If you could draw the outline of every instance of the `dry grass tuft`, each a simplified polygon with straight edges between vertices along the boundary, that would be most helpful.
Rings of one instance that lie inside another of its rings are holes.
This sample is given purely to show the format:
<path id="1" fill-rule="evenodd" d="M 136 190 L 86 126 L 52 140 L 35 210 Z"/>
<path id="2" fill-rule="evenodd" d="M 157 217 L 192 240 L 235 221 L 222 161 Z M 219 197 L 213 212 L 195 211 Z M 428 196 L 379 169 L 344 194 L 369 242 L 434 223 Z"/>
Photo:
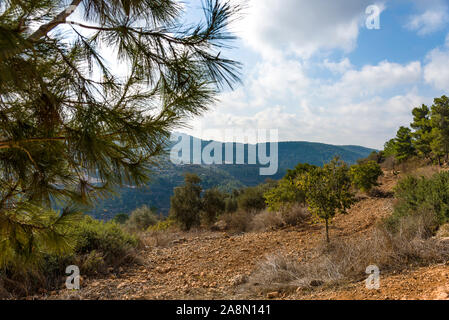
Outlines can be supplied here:
<path id="1" fill-rule="evenodd" d="M 314 249 L 307 260 L 300 261 L 280 255 L 268 256 L 265 261 L 261 262 L 256 270 L 249 279 L 249 285 L 260 291 L 266 292 L 274 290 L 287 290 L 300 287 L 308 289 L 321 284 L 333 285 L 340 281 L 359 281 L 366 278 L 365 269 L 370 265 L 377 265 L 383 273 L 395 271 L 400 271 L 411 267 L 428 265 L 449 260 L 449 246 L 435 237 L 427 238 L 425 220 L 417 220 L 412 222 L 406 221 L 401 223 L 399 232 L 393 234 L 380 227 L 375 229 L 368 235 L 333 242 L 329 245 L 325 244 Z"/>

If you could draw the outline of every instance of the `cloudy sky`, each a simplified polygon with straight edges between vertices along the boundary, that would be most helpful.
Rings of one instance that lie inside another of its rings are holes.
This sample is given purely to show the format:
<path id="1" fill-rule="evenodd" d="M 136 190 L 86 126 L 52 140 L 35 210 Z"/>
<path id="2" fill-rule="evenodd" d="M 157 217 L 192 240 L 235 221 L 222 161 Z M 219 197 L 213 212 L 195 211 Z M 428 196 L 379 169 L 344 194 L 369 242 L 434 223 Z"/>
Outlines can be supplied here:
<path id="1" fill-rule="evenodd" d="M 242 84 L 233 91 L 225 91 L 220 96 L 220 102 L 213 106 L 208 113 L 190 123 L 192 128 L 184 131 L 206 139 L 221 139 L 219 132 L 209 129 L 278 129 L 280 141 L 311 141 L 343 145 L 352 144 L 381 148 L 386 140 L 394 136 L 399 125 L 408 125 L 411 120 L 411 110 L 422 103 L 431 104 L 433 98 L 449 93 L 449 14 L 449 0 L 388 0 L 381 2 L 370 0 L 248 0 L 244 17 L 232 27 L 240 39 L 232 44 L 236 47 L 226 55 L 243 63 Z M 379 30 L 366 28 L 366 8 L 374 4 L 381 10 Z M 195 16 L 200 5 L 200 0 L 192 0 L 187 5 L 188 14 Z"/>

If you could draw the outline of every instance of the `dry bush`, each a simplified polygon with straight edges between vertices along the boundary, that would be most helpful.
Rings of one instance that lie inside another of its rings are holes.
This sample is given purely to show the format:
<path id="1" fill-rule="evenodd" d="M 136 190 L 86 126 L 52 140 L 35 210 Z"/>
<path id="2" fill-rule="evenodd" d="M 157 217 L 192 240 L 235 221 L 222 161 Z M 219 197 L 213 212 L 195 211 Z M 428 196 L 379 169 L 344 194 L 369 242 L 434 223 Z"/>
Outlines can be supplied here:
<path id="1" fill-rule="evenodd" d="M 226 223 L 227 229 L 231 232 L 239 233 L 243 232 L 247 232 L 251 230 L 251 224 L 253 217 L 258 213 L 255 211 L 249 211 L 239 210 L 235 212 L 223 214 L 219 219 L 222 220 Z"/>
<path id="2" fill-rule="evenodd" d="M 264 210 L 254 216 L 250 224 L 250 230 L 255 231 L 260 231 L 271 230 L 276 229 L 285 225 L 285 223 L 280 213 Z"/>
<path id="3" fill-rule="evenodd" d="M 310 213 L 307 209 L 307 208 L 301 205 L 297 204 L 296 204 L 287 210 L 282 211 L 282 218 L 283 220 L 287 225 L 294 226 L 302 224 L 306 221 L 311 217 Z"/>
<path id="4" fill-rule="evenodd" d="M 318 283 L 331 284 L 341 280 L 357 281 L 366 278 L 365 269 L 370 265 L 376 265 L 383 272 L 399 271 L 412 266 L 422 266 L 445 261 L 449 258 L 449 247 L 443 242 L 435 238 L 427 238 L 425 220 L 421 219 L 412 222 L 404 220 L 396 234 L 392 234 L 381 227 L 375 229 L 367 235 L 335 242 L 317 247 L 311 253 L 310 258 L 300 262 L 291 258 L 287 258 L 281 255 L 269 256 L 258 267 L 249 280 L 249 284 L 255 286 L 260 290 L 266 291 L 301 287 L 309 288 Z"/>
<path id="5" fill-rule="evenodd" d="M 420 177 L 430 178 L 441 171 L 441 167 L 437 166 L 425 166 L 415 170 L 412 174 L 412 175 Z"/>
<path id="6" fill-rule="evenodd" d="M 396 166 L 396 170 L 400 171 L 401 174 L 410 174 L 415 172 L 423 168 L 428 167 L 429 163 L 428 159 L 419 158 L 417 157 L 413 157 L 401 163 Z"/>
<path id="7" fill-rule="evenodd" d="M 394 157 L 393 156 L 389 156 L 391 157 L 386 158 L 384 162 L 381 164 L 381 168 L 388 171 L 391 171 L 396 169 L 396 161 Z"/>
<path id="8" fill-rule="evenodd" d="M 449 236 L 449 223 L 448 223 L 441 226 L 440 227 L 436 235 L 437 238 L 448 238 Z"/>

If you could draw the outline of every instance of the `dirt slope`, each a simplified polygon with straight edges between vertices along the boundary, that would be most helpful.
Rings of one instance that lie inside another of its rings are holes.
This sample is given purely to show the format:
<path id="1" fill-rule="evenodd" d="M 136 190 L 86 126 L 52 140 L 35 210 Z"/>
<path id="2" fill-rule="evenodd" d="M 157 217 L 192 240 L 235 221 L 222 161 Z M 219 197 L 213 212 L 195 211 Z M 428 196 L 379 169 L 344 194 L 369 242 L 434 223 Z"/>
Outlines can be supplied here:
<path id="1" fill-rule="evenodd" d="M 46 299 L 226 299 L 265 298 L 265 295 L 255 296 L 239 287 L 244 277 L 250 275 L 258 263 L 267 255 L 281 253 L 300 259 L 302 255 L 306 255 L 309 249 L 319 245 L 323 238 L 323 230 L 321 225 L 309 225 L 299 228 L 287 228 L 282 230 L 238 235 L 228 235 L 224 233 L 203 232 L 185 234 L 165 248 L 148 248 L 143 251 L 141 264 L 100 279 L 91 278 L 82 280 L 80 292 L 73 292 L 63 289 L 35 298 Z M 449 267 L 444 265 L 418 269 L 404 274 L 382 276 L 382 288 L 378 291 L 366 290 L 364 282 L 348 284 L 338 288 L 320 288 L 308 293 L 295 293 L 278 298 L 293 299 L 444 299 L 448 297 L 448 289 Z M 351 208 L 348 215 L 336 217 L 331 227 L 331 238 L 349 237 L 369 231 L 379 219 L 391 214 L 393 198 L 364 198 Z M 390 192 L 398 178 L 394 176 L 386 176 L 383 180 L 382 190 Z"/>

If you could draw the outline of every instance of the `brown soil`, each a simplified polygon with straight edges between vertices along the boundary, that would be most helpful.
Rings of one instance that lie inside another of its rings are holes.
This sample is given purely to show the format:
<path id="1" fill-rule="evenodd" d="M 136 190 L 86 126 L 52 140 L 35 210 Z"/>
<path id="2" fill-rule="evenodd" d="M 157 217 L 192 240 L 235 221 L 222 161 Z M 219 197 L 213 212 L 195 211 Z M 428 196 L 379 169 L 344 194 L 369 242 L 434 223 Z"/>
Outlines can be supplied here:
<path id="1" fill-rule="evenodd" d="M 323 226 L 315 224 L 309 224 L 302 227 L 284 229 L 275 231 L 230 235 L 218 232 L 193 232 L 184 235 L 164 248 L 149 247 L 141 252 L 141 263 L 106 277 L 82 279 L 80 291 L 70 291 L 63 289 L 31 298 L 46 299 L 240 299 L 267 298 L 266 293 L 256 294 L 239 285 L 253 272 L 259 262 L 263 260 L 267 255 L 280 253 L 300 259 L 323 241 Z M 447 299 L 449 292 L 449 266 L 439 265 L 407 271 L 400 274 L 381 275 L 381 290 L 366 290 L 364 282 L 342 284 L 331 287 L 320 287 L 308 292 L 293 292 L 289 294 L 272 295 L 274 298 L 295 299 Z M 349 214 L 336 216 L 330 230 L 331 237 L 335 239 L 351 237 L 365 233 L 375 226 L 376 221 L 392 213 L 393 199 L 364 197 L 349 210 Z M 398 178 L 393 175 L 388 175 L 383 178 L 382 191 L 391 191 Z"/>

